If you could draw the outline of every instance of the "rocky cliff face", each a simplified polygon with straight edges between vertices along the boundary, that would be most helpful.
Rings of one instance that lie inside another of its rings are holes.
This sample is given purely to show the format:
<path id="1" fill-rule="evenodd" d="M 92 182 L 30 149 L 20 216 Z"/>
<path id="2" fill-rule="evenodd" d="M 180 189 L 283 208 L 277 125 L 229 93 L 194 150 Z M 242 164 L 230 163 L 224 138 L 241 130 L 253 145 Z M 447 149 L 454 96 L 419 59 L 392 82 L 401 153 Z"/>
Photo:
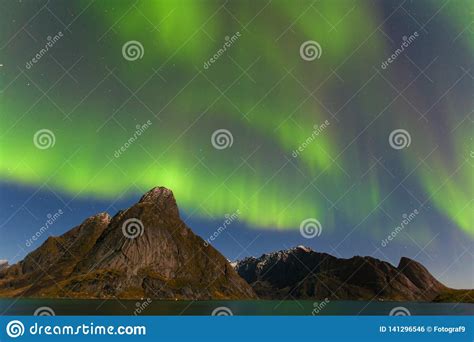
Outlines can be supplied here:
<path id="1" fill-rule="evenodd" d="M 240 277 L 221 254 L 211 246 L 205 245 L 204 241 L 190 230 L 179 217 L 179 212 L 173 193 L 164 187 L 153 189 L 144 195 L 139 202 L 127 210 L 121 211 L 111 218 L 108 214 L 99 214 L 86 220 L 79 226 L 60 237 L 50 238 L 39 248 L 27 256 L 23 261 L 0 272 L 0 296 L 12 296 L 82 298 L 139 298 L 143 297 L 161 299 L 249 299 L 257 297 L 251 287 Z"/>
<path id="2" fill-rule="evenodd" d="M 0 271 L 7 268 L 8 266 L 8 261 L 6 260 L 0 260 Z"/>
<path id="3" fill-rule="evenodd" d="M 408 258 L 402 258 L 398 266 L 370 257 L 357 256 L 349 259 L 342 259 L 301 246 L 288 250 L 263 255 L 258 258 L 250 258 L 231 264 L 216 250 L 193 233 L 180 218 L 178 207 L 172 192 L 167 188 L 159 187 L 148 191 L 136 204 L 112 217 L 105 213 L 95 215 L 61 236 L 48 238 L 38 249 L 26 256 L 24 260 L 14 265 L 0 263 L 0 297 L 87 298 L 114 298 L 135 299 L 139 298 L 208 300 L 213 299 L 256 299 L 257 295 L 262 299 L 300 299 L 363 300 L 433 301 L 473 302 L 473 290 L 452 290 L 440 283 L 420 264 Z"/>
<path id="4" fill-rule="evenodd" d="M 358 256 L 348 259 L 340 259 L 330 255 L 316 252 L 306 247 L 300 247 L 263 255 L 258 258 L 248 258 L 237 263 L 235 267 L 239 275 L 247 281 L 261 298 L 272 299 L 323 299 L 327 298 L 333 300 L 370 300 L 421 301 L 432 301 L 441 293 L 447 290 L 445 286 L 436 280 L 421 264 L 407 258 L 402 258 L 398 267 L 371 257 L 362 257 Z"/>

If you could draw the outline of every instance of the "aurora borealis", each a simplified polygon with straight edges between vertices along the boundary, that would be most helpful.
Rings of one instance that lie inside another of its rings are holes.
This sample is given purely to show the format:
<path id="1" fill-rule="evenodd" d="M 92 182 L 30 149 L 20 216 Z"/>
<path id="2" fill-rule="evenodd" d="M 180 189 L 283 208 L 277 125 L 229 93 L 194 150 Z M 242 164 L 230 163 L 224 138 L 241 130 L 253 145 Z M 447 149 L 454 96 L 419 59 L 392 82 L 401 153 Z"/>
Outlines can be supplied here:
<path id="1" fill-rule="evenodd" d="M 321 239 L 299 241 L 345 255 L 371 253 L 407 215 L 417 209 L 419 214 L 383 253 L 394 259 L 407 251 L 425 258 L 424 245 L 447 252 L 430 254 L 430 262 L 445 258 L 440 274 L 467 248 L 472 251 L 473 225 L 473 148 L 472 133 L 474 43 L 470 1 L 257 1 L 84 1 L 72 5 L 58 1 L 30 3 L 10 2 L 1 13 L 0 108 L 0 171 L 6 194 L 25 189 L 61 199 L 61 204 L 86 216 L 94 214 L 84 203 L 104 210 L 119 201 L 130 201 L 157 184 L 172 189 L 191 227 L 211 226 L 203 235 L 209 235 L 227 214 L 240 213 L 233 235 L 238 236 L 241 229 L 283 240 L 289 233 L 299 237 L 300 222 L 315 217 L 322 225 Z M 24 205 L 9 195 L 1 197 L 4 222 L 0 234 L 16 229 L 13 223 L 17 216 L 31 217 L 24 207 L 36 212 L 37 223 L 56 210 L 34 196 Z M 8 252 L 0 258 L 14 258 L 18 253 L 15 247 L 38 229 L 38 223 L 27 232 L 12 235 Z M 404 129 L 410 136 L 410 145 L 400 149 L 392 148 L 389 142 L 391 131 Z M 300 56 L 300 47 L 306 41 L 316 41 L 321 48 L 319 59 L 306 60 Z M 33 143 L 34 134 L 43 128 L 51 132 L 55 145 L 41 150 Z M 230 133 L 231 147 L 216 149 L 210 139 L 220 128 Z M 140 43 L 143 49 L 137 58 L 124 58 L 123 46 L 132 40 Z M 61 31 L 61 37 L 30 68 L 25 66 Z M 467 285 L 473 274 L 458 275 L 456 266 L 446 274 L 456 274 L 456 284 Z M 383 68 L 383 64 L 416 32 L 416 38 Z"/>

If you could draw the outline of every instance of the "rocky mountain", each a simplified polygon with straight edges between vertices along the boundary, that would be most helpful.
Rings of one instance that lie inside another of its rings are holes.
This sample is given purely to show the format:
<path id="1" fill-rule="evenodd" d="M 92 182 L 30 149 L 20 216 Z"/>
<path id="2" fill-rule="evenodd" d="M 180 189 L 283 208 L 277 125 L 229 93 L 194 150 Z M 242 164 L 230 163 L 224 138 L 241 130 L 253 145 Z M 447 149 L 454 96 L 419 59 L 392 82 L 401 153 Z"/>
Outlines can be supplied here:
<path id="1" fill-rule="evenodd" d="M 89 218 L 80 225 L 61 236 L 48 238 L 38 249 L 26 256 L 24 260 L 0 271 L 0 297 L 10 296 L 60 298 L 120 298 L 185 299 L 251 299 L 256 298 L 254 291 L 237 273 L 220 253 L 191 231 L 180 218 L 178 207 L 172 192 L 160 186 L 149 191 L 132 207 L 118 213 L 112 218 L 105 212 Z"/>
<path id="2" fill-rule="evenodd" d="M 215 249 L 191 231 L 180 218 L 178 206 L 171 190 L 159 186 L 149 191 L 133 206 L 111 217 L 106 213 L 101 213 L 87 219 L 81 224 L 61 236 L 48 238 L 39 248 L 28 255 L 19 263 L 9 266 L 7 262 L 0 262 L 0 297 L 65 298 L 97 298 L 202 300 L 217 299 L 278 299 L 387 300 L 406 301 L 473 302 L 474 291 L 449 289 L 438 281 L 419 262 L 403 257 L 398 266 L 370 257 L 357 256 L 349 259 L 342 259 L 301 246 L 287 250 L 262 255 L 258 258 L 249 258 L 231 264 Z"/>
<path id="3" fill-rule="evenodd" d="M 450 301 L 451 296 L 441 299 L 443 295 L 455 292 L 461 294 L 460 290 L 449 289 L 434 278 L 425 267 L 413 260 L 406 258 L 402 258 L 398 266 L 370 257 L 364 257 L 356 256 L 349 259 L 341 259 L 325 253 L 318 253 L 306 247 L 301 246 L 291 249 L 262 255 L 258 258 L 248 258 L 236 263 L 235 268 L 238 274 L 251 285 L 261 299 L 323 299 L 327 298 L 331 300 L 371 300 L 416 301 Z M 467 302 L 472 301 L 472 292 L 469 296 L 465 296 L 461 301 Z"/>
<path id="4" fill-rule="evenodd" d="M 0 260 L 0 271 L 7 268 L 8 266 L 8 261 L 6 260 Z"/>

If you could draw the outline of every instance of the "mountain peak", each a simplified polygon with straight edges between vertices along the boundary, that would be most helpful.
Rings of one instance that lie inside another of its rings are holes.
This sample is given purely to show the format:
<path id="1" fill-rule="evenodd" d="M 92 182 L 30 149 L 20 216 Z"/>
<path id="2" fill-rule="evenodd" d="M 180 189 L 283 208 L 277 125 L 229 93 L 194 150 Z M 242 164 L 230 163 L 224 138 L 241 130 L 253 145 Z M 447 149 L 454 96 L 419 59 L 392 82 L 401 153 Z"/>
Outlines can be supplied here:
<path id="1" fill-rule="evenodd" d="M 421 267 L 421 264 L 420 264 L 412 259 L 411 259 L 407 257 L 401 257 L 398 267 L 400 269 L 407 267 L 411 265 L 420 265 Z"/>
<path id="2" fill-rule="evenodd" d="M 0 270 L 0 297 L 7 295 L 27 297 L 62 298 L 116 298 L 133 299 L 137 298 L 210 300 L 229 299 L 252 299 L 257 297 L 250 286 L 245 282 L 218 251 L 192 232 L 180 218 L 175 198 L 171 190 L 164 187 L 155 187 L 142 196 L 139 202 L 127 209 L 120 211 L 112 218 L 107 213 L 101 213 L 91 217 L 61 236 L 48 239 L 37 249 L 26 256 L 24 260 L 15 265 Z"/>
<path id="3" fill-rule="evenodd" d="M 84 222 L 85 223 L 97 222 L 97 223 L 101 222 L 107 224 L 110 222 L 111 218 L 111 217 L 107 212 L 103 212 L 92 216 L 86 219 Z"/>
<path id="4" fill-rule="evenodd" d="M 160 210 L 164 210 L 179 216 L 179 210 L 172 190 L 162 186 L 158 186 L 153 188 L 144 194 L 140 199 L 139 203 L 150 203 L 156 205 Z"/>
<path id="5" fill-rule="evenodd" d="M 397 268 L 401 274 L 405 275 L 410 281 L 425 292 L 433 295 L 437 293 L 441 290 L 445 289 L 445 286 L 435 279 L 423 265 L 416 261 L 406 257 L 402 257 Z"/>
<path id="6" fill-rule="evenodd" d="M 2 269 L 6 269 L 9 265 L 8 261 L 6 260 L 0 260 L 0 272 Z"/>
<path id="7" fill-rule="evenodd" d="M 309 247 L 307 247 L 303 245 L 298 245 L 296 248 L 296 250 L 298 250 L 309 253 L 310 252 L 313 250 Z"/>
<path id="8" fill-rule="evenodd" d="M 430 274 L 426 268 L 419 263 L 408 258 L 402 258 L 397 268 L 389 263 L 370 257 L 355 256 L 349 259 L 338 258 L 329 254 L 316 252 L 305 246 L 300 245 L 289 249 L 263 255 L 257 258 L 247 258 L 234 264 L 238 274 L 250 284 L 260 298 L 269 299 L 285 299 L 290 296 L 296 299 L 328 298 L 332 299 L 367 300 L 377 299 L 386 300 L 402 300 L 406 301 L 415 300 L 421 301 L 432 300 L 446 288 Z"/>

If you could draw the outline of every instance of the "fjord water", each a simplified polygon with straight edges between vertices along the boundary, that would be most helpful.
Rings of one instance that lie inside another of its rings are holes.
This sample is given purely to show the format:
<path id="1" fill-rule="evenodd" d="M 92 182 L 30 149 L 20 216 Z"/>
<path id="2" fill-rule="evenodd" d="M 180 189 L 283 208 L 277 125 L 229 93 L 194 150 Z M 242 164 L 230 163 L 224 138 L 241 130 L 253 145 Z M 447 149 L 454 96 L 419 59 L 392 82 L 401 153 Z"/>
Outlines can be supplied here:
<path id="1" fill-rule="evenodd" d="M 52 299 L 0 299 L 0 315 L 33 315 L 36 310 L 43 307 L 51 308 L 56 315 L 204 315 L 211 315 L 216 308 L 228 308 L 233 315 L 354 315 L 388 315 L 392 309 L 399 307 L 406 308 L 411 315 L 474 315 L 474 304 L 454 303 L 391 302 L 385 301 L 322 301 L 318 302 L 304 300 L 282 301 L 274 300 L 268 301 L 264 300 L 254 301 L 187 301 L 131 300 L 119 300 L 115 299 L 97 300 Z"/>

